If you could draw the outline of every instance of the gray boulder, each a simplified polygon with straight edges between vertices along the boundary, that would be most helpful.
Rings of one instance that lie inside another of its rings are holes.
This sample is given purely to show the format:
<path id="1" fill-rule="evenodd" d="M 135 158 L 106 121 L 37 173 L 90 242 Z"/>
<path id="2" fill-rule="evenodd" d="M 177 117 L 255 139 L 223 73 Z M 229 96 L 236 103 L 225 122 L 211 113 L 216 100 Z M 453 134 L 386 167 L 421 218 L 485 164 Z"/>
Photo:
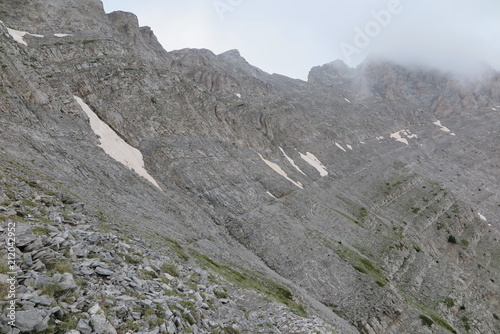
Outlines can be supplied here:
<path id="1" fill-rule="evenodd" d="M 27 311 L 21 311 L 17 312 L 16 317 L 16 324 L 17 328 L 22 332 L 20 333 L 40 332 L 45 330 L 48 328 L 48 324 L 49 318 L 46 311 L 42 310 L 29 310 Z"/>

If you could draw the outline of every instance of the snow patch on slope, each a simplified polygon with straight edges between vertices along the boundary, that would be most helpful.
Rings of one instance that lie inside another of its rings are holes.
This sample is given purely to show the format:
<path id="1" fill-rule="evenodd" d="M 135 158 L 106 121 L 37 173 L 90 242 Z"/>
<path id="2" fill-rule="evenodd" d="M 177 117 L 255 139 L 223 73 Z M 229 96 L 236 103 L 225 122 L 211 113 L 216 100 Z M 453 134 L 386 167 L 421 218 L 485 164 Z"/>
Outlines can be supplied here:
<path id="1" fill-rule="evenodd" d="M 480 219 L 484 221 L 487 221 L 487 218 L 483 215 L 480 213 L 478 213 Z"/>
<path id="2" fill-rule="evenodd" d="M 342 150 L 342 151 L 347 152 L 339 143 L 335 142 L 335 145 Z"/>
<path id="3" fill-rule="evenodd" d="M 127 143 L 112 129 L 95 114 L 90 108 L 81 98 L 74 96 L 74 98 L 89 118 L 91 127 L 95 134 L 100 137 L 99 139 L 100 143 L 99 146 L 110 156 L 117 161 L 121 163 L 149 181 L 161 190 L 161 188 L 152 176 L 148 173 L 144 167 L 143 157 L 140 151 Z"/>
<path id="4" fill-rule="evenodd" d="M 278 198 L 271 193 L 272 192 L 267 191 L 266 194 L 267 194 L 275 199 L 276 199 Z"/>
<path id="5" fill-rule="evenodd" d="M 317 169 L 321 176 L 323 177 L 328 175 L 328 173 L 325 166 L 311 153 L 306 151 L 306 155 L 303 154 L 299 152 L 301 156 L 302 160 L 303 159 L 312 166 Z"/>
<path id="6" fill-rule="evenodd" d="M 270 167 L 276 172 L 283 177 L 296 186 L 302 189 L 304 188 L 302 184 L 299 182 L 295 181 L 289 177 L 285 171 L 278 165 L 270 161 L 265 159 L 261 154 L 259 154 L 260 158 Z"/>
<path id="7" fill-rule="evenodd" d="M 56 34 L 52 34 L 56 37 L 61 38 L 70 36 L 74 36 L 71 34 L 55 33 Z"/>
<path id="8" fill-rule="evenodd" d="M 409 145 L 408 139 L 417 138 L 418 138 L 418 136 L 414 134 L 413 134 L 408 130 L 400 130 L 400 131 L 393 133 L 390 136 L 390 138 L 396 139 L 396 141 L 401 142 L 407 145 Z"/>
<path id="9" fill-rule="evenodd" d="M 441 130 L 450 134 L 451 135 L 455 136 L 455 134 L 448 128 L 442 125 L 440 121 L 439 120 L 433 123 L 433 124 L 437 125 Z"/>
<path id="10" fill-rule="evenodd" d="M 41 38 L 45 37 L 42 35 L 27 33 L 29 32 L 20 31 L 6 27 L 3 23 L 4 22 L 0 21 L 1 24 L 5 26 L 8 32 L 15 41 L 25 46 L 28 46 L 27 42 L 24 40 L 24 36 L 29 35 L 35 37 Z"/>
<path id="11" fill-rule="evenodd" d="M 285 157 L 295 169 L 299 171 L 302 174 L 306 176 L 307 176 L 295 163 L 293 159 L 288 156 L 280 146 L 279 148 Z"/>

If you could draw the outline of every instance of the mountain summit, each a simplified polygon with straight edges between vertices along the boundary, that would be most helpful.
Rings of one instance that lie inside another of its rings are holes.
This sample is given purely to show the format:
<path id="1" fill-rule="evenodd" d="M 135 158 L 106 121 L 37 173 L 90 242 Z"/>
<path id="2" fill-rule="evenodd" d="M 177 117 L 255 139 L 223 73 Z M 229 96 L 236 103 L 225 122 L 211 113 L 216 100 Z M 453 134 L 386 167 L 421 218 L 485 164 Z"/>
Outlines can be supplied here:
<path id="1" fill-rule="evenodd" d="M 500 73 L 489 70 L 476 79 L 461 79 L 450 73 L 406 67 L 386 61 L 368 61 L 353 69 L 338 61 L 311 69 L 307 82 L 265 72 L 249 64 L 235 49 L 218 55 L 208 50 L 185 49 L 166 53 L 149 27 L 139 27 L 136 16 L 123 12 L 105 13 L 99 0 L 3 1 L 0 13 L 0 219 L 5 236 L 14 225 L 18 237 L 14 250 L 0 249 L 7 264 L 7 253 L 16 253 L 16 296 L 8 297 L 10 269 L 1 264 L 2 311 L 0 328 L 6 333 L 309 333 L 500 333 L 500 272 L 499 221 Z M 14 324 L 8 316 L 12 299 L 18 313 Z"/>

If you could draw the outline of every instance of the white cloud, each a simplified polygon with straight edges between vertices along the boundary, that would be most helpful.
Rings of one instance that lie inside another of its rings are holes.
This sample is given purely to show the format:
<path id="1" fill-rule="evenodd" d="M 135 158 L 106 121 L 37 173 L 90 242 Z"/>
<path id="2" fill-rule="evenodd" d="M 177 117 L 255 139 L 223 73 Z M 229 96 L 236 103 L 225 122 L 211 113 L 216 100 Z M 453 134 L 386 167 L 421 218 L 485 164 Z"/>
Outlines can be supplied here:
<path id="1" fill-rule="evenodd" d="M 342 42 L 352 43 L 356 28 L 364 29 L 374 18 L 372 13 L 387 10 L 391 1 L 399 2 L 403 10 L 399 13 L 391 16 L 390 24 L 383 28 L 353 60 L 351 66 L 355 65 L 371 54 L 377 54 L 403 62 L 420 62 L 447 69 L 458 69 L 473 70 L 475 61 L 484 61 L 500 70 L 500 3 L 496 0 L 478 0 L 473 2 L 464 0 L 370 0 L 358 2 L 344 0 L 297 2 L 278 0 L 272 2 L 261 0 L 248 1 L 218 0 L 235 6 L 225 12 L 222 20 L 213 5 L 214 0 L 185 0 L 181 2 L 153 0 L 134 1 L 128 0 L 103 0 L 107 11 L 119 9 L 131 11 L 137 14 L 141 24 L 151 26 L 160 41 L 167 50 L 189 47 L 212 49 L 216 54 L 236 47 L 249 62 L 269 72 L 275 72 L 304 79 L 311 67 L 345 57 L 339 46 Z"/>

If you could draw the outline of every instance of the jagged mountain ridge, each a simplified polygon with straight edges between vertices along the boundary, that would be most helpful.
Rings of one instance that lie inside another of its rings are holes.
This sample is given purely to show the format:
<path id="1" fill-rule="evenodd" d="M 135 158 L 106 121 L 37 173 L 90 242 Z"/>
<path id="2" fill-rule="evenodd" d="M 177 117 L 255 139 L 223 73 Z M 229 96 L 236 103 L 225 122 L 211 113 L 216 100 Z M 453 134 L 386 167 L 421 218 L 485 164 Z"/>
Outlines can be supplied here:
<path id="1" fill-rule="evenodd" d="M 251 66 L 235 51 L 216 56 L 208 50 L 163 51 L 148 28 L 139 28 L 135 16 L 121 12 L 106 15 L 99 1 L 60 1 L 58 8 L 38 0 L 3 4 L 2 26 L 2 127 L 3 159 L 12 159 L 64 184 L 91 206 L 99 207 L 131 233 L 168 236 L 228 264 L 242 264 L 286 283 L 314 304 L 318 313 L 347 332 L 357 332 L 334 315 L 332 310 L 365 333 L 440 332 L 443 326 L 424 327 L 419 316 L 433 310 L 459 333 L 467 328 L 461 318 L 477 319 L 470 332 L 498 331 L 493 314 L 498 315 L 498 289 L 493 281 L 498 272 L 498 225 L 498 136 L 499 74 L 492 71 L 480 84 L 465 84 L 436 71 L 414 71 L 389 63 L 368 63 L 355 70 L 336 63 L 312 69 L 308 82 L 268 74 Z M 98 141 L 73 96 L 79 96 L 119 135 L 142 152 L 147 170 L 160 183 L 162 193 L 97 148 Z M 46 37 L 25 36 L 27 47 L 13 40 L 6 27 Z M 301 156 L 311 152 L 329 172 L 325 177 Z M 278 165 L 295 184 L 279 175 L 264 159 Z M 448 310 L 441 301 L 452 297 L 457 304 Z M 451 235 L 458 240 L 458 245 L 447 241 Z M 73 36 L 55 37 L 60 33 Z"/>

